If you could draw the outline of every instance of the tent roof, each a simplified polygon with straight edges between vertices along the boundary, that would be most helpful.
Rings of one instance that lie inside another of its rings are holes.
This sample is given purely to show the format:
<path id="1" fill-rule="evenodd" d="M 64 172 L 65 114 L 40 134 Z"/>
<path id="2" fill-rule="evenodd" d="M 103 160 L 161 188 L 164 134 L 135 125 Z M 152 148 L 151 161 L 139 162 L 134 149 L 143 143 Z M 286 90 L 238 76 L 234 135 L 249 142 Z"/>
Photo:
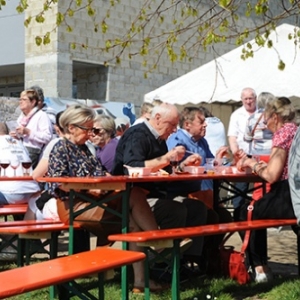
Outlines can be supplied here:
<path id="1" fill-rule="evenodd" d="M 243 88 L 248 87 L 254 88 L 258 94 L 261 92 L 270 92 L 278 96 L 285 96 L 289 97 L 294 96 L 300 97 L 300 86 L 299 82 L 300 62 L 299 52 L 293 41 L 288 39 L 288 35 L 294 32 L 295 26 L 284 24 L 279 26 L 270 34 L 270 38 L 273 42 L 273 48 L 262 47 L 258 47 L 253 40 L 250 42 L 254 51 L 254 57 L 242 61 L 241 56 L 244 45 L 239 47 L 208 63 L 184 75 L 149 93 L 144 96 L 145 102 L 150 102 L 157 97 L 166 102 L 182 105 L 187 103 L 214 102 L 240 101 L 240 95 Z M 285 63 L 285 67 L 284 71 L 279 70 L 278 66 L 280 59 Z"/>

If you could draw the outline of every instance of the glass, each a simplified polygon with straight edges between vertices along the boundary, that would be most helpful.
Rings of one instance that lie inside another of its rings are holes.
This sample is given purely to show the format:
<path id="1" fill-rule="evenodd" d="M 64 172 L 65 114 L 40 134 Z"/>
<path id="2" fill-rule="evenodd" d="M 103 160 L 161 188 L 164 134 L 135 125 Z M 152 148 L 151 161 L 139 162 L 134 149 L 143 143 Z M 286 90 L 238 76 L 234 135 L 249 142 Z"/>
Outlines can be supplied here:
<path id="1" fill-rule="evenodd" d="M 20 161 L 16 159 L 12 159 L 10 162 L 10 166 L 14 171 L 14 177 L 16 177 L 16 170 L 19 166 L 20 165 Z"/>
<path id="2" fill-rule="evenodd" d="M 85 127 L 80 125 L 74 124 L 72 125 L 74 126 L 81 129 L 85 131 L 93 131 L 94 128 L 93 127 L 91 128 Z"/>
<path id="3" fill-rule="evenodd" d="M 173 153 L 170 157 L 170 164 L 172 167 L 172 174 L 175 174 L 176 169 L 178 165 L 178 157 L 176 153 L 174 155 Z"/>
<path id="4" fill-rule="evenodd" d="M 22 162 L 23 172 L 23 176 L 30 176 L 30 172 L 29 169 L 31 168 L 32 162 L 30 161 L 24 161 Z"/>
<path id="5" fill-rule="evenodd" d="M 93 128 L 92 130 L 93 134 L 97 135 L 102 134 L 106 131 L 104 128 Z"/>
<path id="6" fill-rule="evenodd" d="M 0 161 L 0 165 L 3 170 L 4 170 L 4 175 L 2 176 L 6 176 L 6 170 L 9 166 L 10 165 L 10 161 L 7 159 L 1 159 Z"/>
<path id="7" fill-rule="evenodd" d="M 205 168 L 206 166 L 206 172 L 209 174 L 214 173 L 214 167 L 215 159 L 213 158 L 206 158 L 206 163 Z"/>

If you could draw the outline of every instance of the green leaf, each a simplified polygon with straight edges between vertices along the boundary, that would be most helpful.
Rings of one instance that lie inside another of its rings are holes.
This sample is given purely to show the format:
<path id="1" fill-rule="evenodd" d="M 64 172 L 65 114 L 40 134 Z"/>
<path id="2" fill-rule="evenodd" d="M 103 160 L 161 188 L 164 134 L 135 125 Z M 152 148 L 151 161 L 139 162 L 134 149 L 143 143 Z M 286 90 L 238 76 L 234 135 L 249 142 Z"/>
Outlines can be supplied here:
<path id="1" fill-rule="evenodd" d="M 24 12 L 24 8 L 22 6 L 19 5 L 16 7 L 16 11 L 20 14 Z"/>
<path id="2" fill-rule="evenodd" d="M 43 40 L 42 39 L 40 36 L 36 36 L 35 39 L 36 44 L 39 46 L 41 45 Z"/>
<path id="3" fill-rule="evenodd" d="M 76 44 L 75 43 L 71 43 L 71 49 L 75 50 L 76 48 Z"/>
<path id="4" fill-rule="evenodd" d="M 58 27 L 64 20 L 64 15 L 62 13 L 58 12 L 56 18 L 56 23 Z"/>
<path id="5" fill-rule="evenodd" d="M 37 23 L 44 23 L 45 19 L 43 15 L 41 14 L 40 14 L 36 16 L 35 19 Z"/>
<path id="6" fill-rule="evenodd" d="M 219 5 L 224 8 L 227 8 L 231 2 L 231 0 L 219 0 Z"/>
<path id="7" fill-rule="evenodd" d="M 45 45 L 50 44 L 51 40 L 50 39 L 50 32 L 47 32 L 44 37 L 43 40 L 43 44 Z"/>
<path id="8" fill-rule="evenodd" d="M 68 25 L 66 29 L 67 32 L 72 32 L 73 31 L 72 27 Z"/>
<path id="9" fill-rule="evenodd" d="M 116 56 L 116 64 L 119 64 L 120 66 L 121 62 L 121 58 L 118 56 Z"/>
<path id="10" fill-rule="evenodd" d="M 106 40 L 105 42 L 105 46 L 107 49 L 111 47 L 111 40 Z"/>
<path id="11" fill-rule="evenodd" d="M 90 5 L 88 6 L 87 7 L 87 12 L 89 16 L 94 16 L 95 15 L 95 11 Z"/>
<path id="12" fill-rule="evenodd" d="M 74 11 L 72 9 L 68 9 L 68 11 L 67 12 L 69 17 L 73 17 L 74 15 Z"/>
<path id="13" fill-rule="evenodd" d="M 29 17 L 26 19 L 25 18 L 24 25 L 26 27 L 28 27 L 31 22 L 32 19 L 31 16 Z"/>
<path id="14" fill-rule="evenodd" d="M 103 21 L 101 25 L 102 33 L 106 33 L 108 28 L 108 27 L 105 21 Z"/>
<path id="15" fill-rule="evenodd" d="M 278 65 L 278 69 L 282 71 L 285 69 L 285 64 L 281 59 Z"/>

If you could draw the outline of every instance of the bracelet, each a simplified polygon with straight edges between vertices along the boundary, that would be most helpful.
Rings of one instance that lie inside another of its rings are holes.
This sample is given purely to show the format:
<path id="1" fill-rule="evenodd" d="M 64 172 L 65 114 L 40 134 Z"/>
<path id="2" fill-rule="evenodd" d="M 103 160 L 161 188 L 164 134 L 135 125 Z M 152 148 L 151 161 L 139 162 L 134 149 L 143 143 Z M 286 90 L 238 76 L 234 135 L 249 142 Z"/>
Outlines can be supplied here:
<path id="1" fill-rule="evenodd" d="M 257 173 L 258 176 L 263 177 L 261 175 L 264 169 L 266 169 L 266 166 L 264 166 L 258 170 Z"/>
<path id="2" fill-rule="evenodd" d="M 254 164 L 252 168 L 252 172 L 257 175 L 258 175 L 257 173 L 257 169 L 256 171 L 258 165 L 262 165 L 260 164 L 262 163 L 258 162 Z"/>

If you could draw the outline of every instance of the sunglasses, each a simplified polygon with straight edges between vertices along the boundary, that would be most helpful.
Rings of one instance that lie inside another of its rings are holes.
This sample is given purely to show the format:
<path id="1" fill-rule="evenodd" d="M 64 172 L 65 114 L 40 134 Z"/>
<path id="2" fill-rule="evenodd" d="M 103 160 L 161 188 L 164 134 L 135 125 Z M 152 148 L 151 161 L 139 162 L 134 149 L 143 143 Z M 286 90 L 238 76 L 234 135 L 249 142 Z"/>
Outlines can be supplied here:
<path id="1" fill-rule="evenodd" d="M 93 128 L 92 130 L 93 134 L 97 135 L 102 134 L 106 131 L 104 128 Z"/>

